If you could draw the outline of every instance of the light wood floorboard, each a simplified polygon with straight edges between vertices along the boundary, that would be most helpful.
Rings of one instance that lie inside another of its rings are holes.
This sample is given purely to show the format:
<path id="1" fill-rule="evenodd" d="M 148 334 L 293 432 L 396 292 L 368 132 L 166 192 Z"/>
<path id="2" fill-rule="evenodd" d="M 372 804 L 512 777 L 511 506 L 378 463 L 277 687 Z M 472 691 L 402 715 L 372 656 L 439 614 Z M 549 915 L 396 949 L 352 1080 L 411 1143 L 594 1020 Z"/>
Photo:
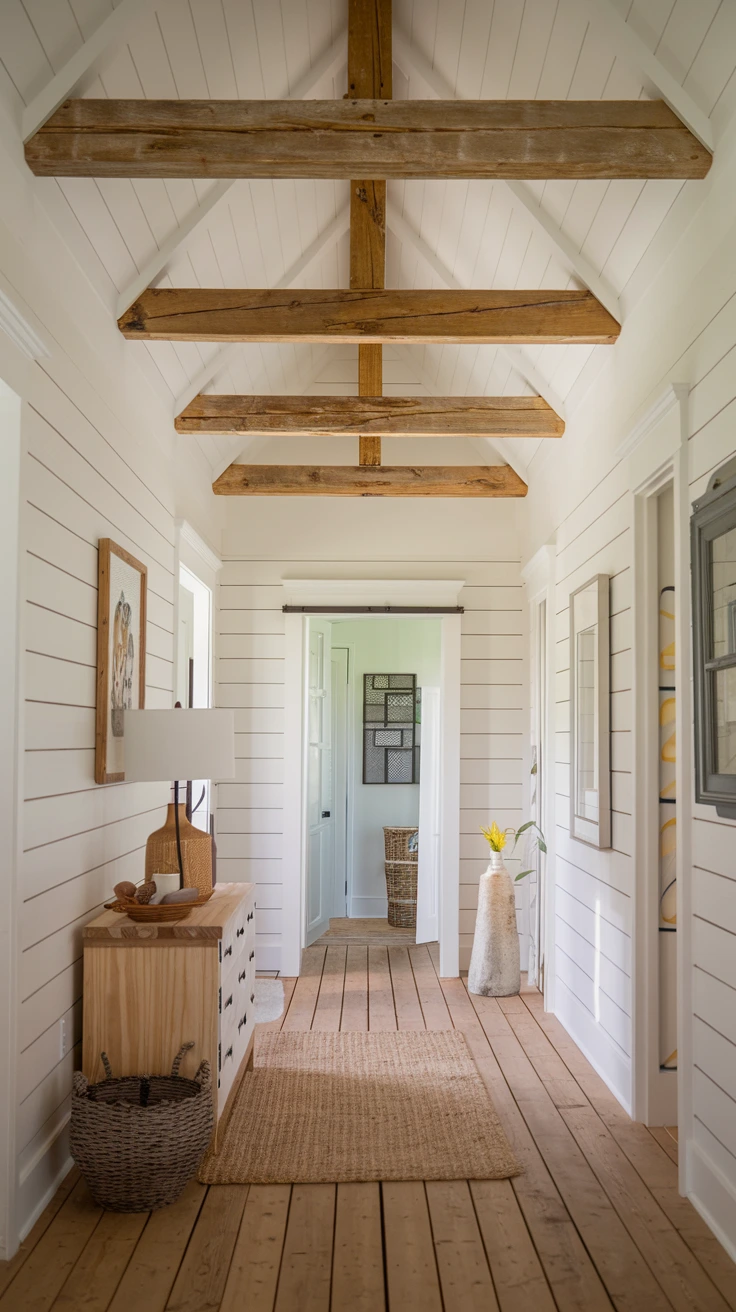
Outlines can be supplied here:
<path id="1" fill-rule="evenodd" d="M 0 1266 L 0 1312 L 304 1312 L 569 1312 L 736 1312 L 736 1267 L 677 1187 L 677 1139 L 672 1126 L 650 1129 L 632 1122 L 556 1019 L 544 1013 L 540 994 L 526 986 L 518 998 L 492 999 L 469 995 L 465 981 L 439 979 L 437 946 L 328 941 L 306 949 L 300 979 L 285 981 L 286 1014 L 263 1029 L 379 1030 L 456 1028 L 464 1034 L 524 1172 L 514 1180 L 210 1187 L 191 1182 L 175 1206 L 150 1215 L 118 1216 L 96 1209 L 78 1175 L 70 1174 L 12 1262 Z"/>

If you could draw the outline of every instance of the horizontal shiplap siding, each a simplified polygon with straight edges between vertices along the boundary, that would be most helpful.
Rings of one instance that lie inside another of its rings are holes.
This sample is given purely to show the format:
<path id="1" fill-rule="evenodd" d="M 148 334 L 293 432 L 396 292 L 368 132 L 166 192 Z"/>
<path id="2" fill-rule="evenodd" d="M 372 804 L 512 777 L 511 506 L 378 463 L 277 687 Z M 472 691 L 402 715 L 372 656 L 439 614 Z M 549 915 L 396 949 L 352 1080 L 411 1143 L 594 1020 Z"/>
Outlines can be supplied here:
<path id="1" fill-rule="evenodd" d="M 555 933 L 556 1011 L 608 1075 L 621 1097 L 628 1101 L 631 1063 L 631 915 L 633 888 L 631 793 L 631 528 L 627 470 L 620 464 L 600 481 L 558 529 L 555 598 L 555 797 L 556 826 Z M 611 647 L 612 810 L 612 850 L 603 852 L 570 838 L 570 594 L 598 573 L 610 575 Z"/>
<path id="2" fill-rule="evenodd" d="M 266 561 L 241 558 L 227 559 L 219 577 L 217 704 L 235 708 L 237 782 L 219 786 L 218 829 L 218 868 L 222 877 L 256 882 L 258 963 L 263 969 L 280 967 L 282 888 L 284 705 L 284 638 L 282 577 L 334 577 L 335 570 L 318 561 Z M 472 941 L 479 875 L 487 863 L 487 845 L 478 830 L 494 816 L 500 825 L 518 825 L 521 819 L 523 737 L 522 620 L 521 584 L 518 561 L 453 562 L 452 576 L 467 580 L 462 592 L 461 702 L 460 932 L 461 966 L 467 967 Z M 376 577 L 433 578 L 441 571 L 437 563 L 418 566 L 415 560 L 375 563 Z M 522 952 L 527 947 L 522 890 L 517 891 Z M 350 565 L 342 565 L 340 571 L 349 575 Z M 359 562 L 363 576 L 369 562 Z"/>
<path id="3" fill-rule="evenodd" d="M 159 824 L 166 792 L 160 785 L 94 785 L 98 539 L 109 536 L 148 567 L 146 706 L 167 707 L 172 701 L 174 548 L 173 508 L 156 459 L 136 459 L 106 408 L 81 393 L 68 362 L 56 358 L 36 371 L 33 396 L 24 413 L 24 736 L 25 756 L 20 928 L 18 1141 L 21 1200 L 32 1207 L 37 1189 L 33 1174 L 44 1167 L 44 1156 L 66 1124 L 72 1071 L 81 1061 L 82 930 L 121 879 L 140 879 L 147 834 Z M 61 1056 L 60 1023 L 65 1020 L 69 1051 Z"/>

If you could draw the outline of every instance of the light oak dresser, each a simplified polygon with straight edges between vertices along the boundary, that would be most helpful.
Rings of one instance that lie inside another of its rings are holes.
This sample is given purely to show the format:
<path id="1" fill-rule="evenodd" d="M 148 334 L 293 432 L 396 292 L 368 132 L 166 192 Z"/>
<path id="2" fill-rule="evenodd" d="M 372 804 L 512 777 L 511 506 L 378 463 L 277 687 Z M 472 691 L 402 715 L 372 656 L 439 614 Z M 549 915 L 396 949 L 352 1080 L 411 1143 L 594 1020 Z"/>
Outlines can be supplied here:
<path id="1" fill-rule="evenodd" d="M 83 1069 L 90 1082 L 105 1078 L 100 1053 L 107 1052 L 114 1075 L 167 1073 L 182 1043 L 193 1040 L 195 1045 L 182 1062 L 181 1074 L 191 1078 L 204 1058 L 212 1067 L 216 1127 L 222 1128 L 244 1071 L 252 1061 L 255 1014 L 255 886 L 251 884 L 218 884 L 210 901 L 191 910 L 188 918 L 156 925 L 136 923 L 123 914 L 107 910 L 84 928 Z"/>

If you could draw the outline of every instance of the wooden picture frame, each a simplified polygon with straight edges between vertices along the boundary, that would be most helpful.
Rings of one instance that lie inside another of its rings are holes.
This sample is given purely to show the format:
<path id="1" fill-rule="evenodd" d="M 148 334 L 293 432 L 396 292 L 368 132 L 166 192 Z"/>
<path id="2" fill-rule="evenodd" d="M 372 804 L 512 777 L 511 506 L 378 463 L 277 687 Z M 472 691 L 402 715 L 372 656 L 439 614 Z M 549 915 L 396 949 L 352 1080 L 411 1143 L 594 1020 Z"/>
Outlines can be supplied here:
<path id="1" fill-rule="evenodd" d="M 98 542 L 98 609 L 95 762 L 95 781 L 99 784 L 124 782 L 124 711 L 126 707 L 143 709 L 145 702 L 147 567 L 108 537 Z"/>

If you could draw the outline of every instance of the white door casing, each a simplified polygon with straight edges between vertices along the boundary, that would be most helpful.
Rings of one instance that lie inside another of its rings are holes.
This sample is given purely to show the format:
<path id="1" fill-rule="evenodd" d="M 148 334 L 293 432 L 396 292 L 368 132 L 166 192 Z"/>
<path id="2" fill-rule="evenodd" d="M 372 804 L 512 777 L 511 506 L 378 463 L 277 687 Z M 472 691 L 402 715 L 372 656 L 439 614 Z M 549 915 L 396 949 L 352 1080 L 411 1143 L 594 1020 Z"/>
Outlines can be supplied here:
<path id="1" fill-rule="evenodd" d="M 440 786 L 441 745 L 441 696 L 439 687 L 424 687 L 422 693 L 421 759 L 419 802 L 419 835 L 416 937 L 417 943 L 433 942 L 439 938 L 439 886 L 441 827 Z"/>
<path id="2" fill-rule="evenodd" d="M 332 663 L 330 653 L 331 622 L 314 619 L 309 626 L 307 708 L 307 823 L 308 829 L 305 942 L 307 947 L 327 929 L 333 905 L 335 868 L 335 836 L 332 728 Z"/>
<path id="3" fill-rule="evenodd" d="M 330 914 L 336 917 L 347 917 L 348 875 L 347 846 L 348 824 L 348 767 L 349 735 L 348 730 L 350 653 L 347 647 L 332 647 L 331 652 L 332 686 L 332 702 L 331 707 L 334 792 L 333 805 L 334 830 L 333 889 Z"/>

